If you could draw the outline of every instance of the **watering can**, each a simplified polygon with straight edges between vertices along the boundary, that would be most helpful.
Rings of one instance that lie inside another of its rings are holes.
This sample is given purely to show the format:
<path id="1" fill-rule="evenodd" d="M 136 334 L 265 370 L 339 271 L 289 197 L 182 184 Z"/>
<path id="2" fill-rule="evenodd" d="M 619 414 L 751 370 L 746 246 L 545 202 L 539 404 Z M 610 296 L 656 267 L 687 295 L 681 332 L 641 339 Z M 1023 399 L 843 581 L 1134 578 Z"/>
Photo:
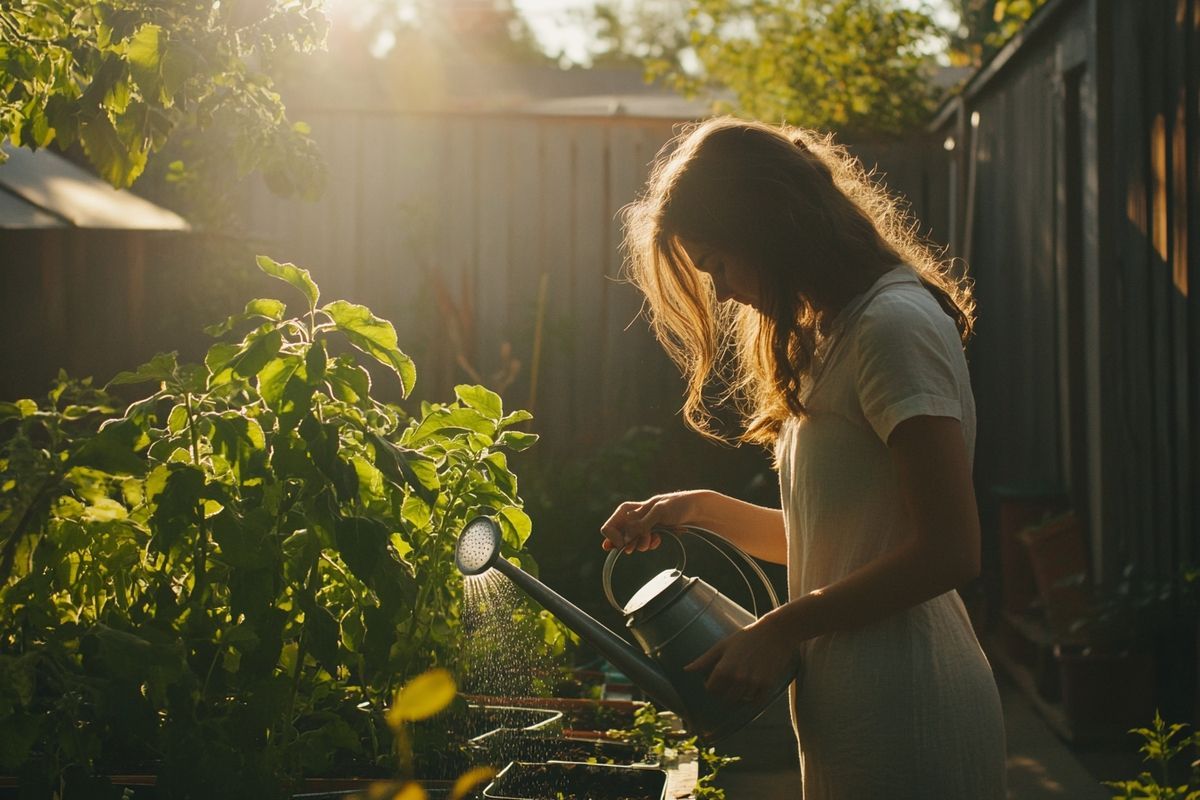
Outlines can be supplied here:
<path id="1" fill-rule="evenodd" d="M 647 582 L 622 606 L 612 593 L 611 577 L 622 550 L 611 551 L 603 568 L 603 586 L 608 602 L 625 615 L 628 626 L 641 651 L 553 590 L 500 555 L 501 531 L 494 519 L 483 515 L 470 521 L 459 536 L 455 553 L 456 565 L 464 575 L 478 575 L 494 567 L 601 652 L 617 668 L 639 686 L 655 704 L 679 714 L 688 729 L 710 743 L 731 734 L 758 717 L 789 685 L 793 677 L 789 675 L 753 705 L 711 693 L 705 687 L 706 675 L 682 669 L 727 636 L 754 622 L 758 616 L 720 593 L 706 581 L 683 574 L 687 553 L 675 532 L 661 531 L 677 543 L 681 556 L 675 568 L 662 571 Z M 779 600 L 761 568 L 736 546 L 712 532 L 689 526 L 682 530 L 707 542 L 727 558 L 749 586 L 745 574 L 717 542 L 739 556 L 764 586 L 774 609 Z"/>

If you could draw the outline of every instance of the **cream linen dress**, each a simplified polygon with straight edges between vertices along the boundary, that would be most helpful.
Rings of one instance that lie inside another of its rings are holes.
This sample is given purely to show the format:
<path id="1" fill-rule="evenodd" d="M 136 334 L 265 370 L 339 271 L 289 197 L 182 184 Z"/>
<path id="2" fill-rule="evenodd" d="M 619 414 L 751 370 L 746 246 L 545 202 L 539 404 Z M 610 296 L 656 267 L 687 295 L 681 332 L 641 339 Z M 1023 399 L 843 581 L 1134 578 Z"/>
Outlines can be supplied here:
<path id="1" fill-rule="evenodd" d="M 975 437 L 975 407 L 957 327 L 907 264 L 890 270 L 836 316 L 820 348 L 814 376 L 803 388 L 811 415 L 785 423 L 776 445 L 788 549 L 789 592 L 792 599 L 833 583 L 888 551 L 903 538 L 909 525 L 885 442 L 897 423 L 919 414 L 959 419 L 972 463 Z M 792 690 L 793 721 L 799 742 L 804 800 L 859 800 L 917 798 L 924 800 L 988 800 L 1005 797 L 1005 727 L 995 680 L 957 591 L 950 592 L 863 627 L 836 632 L 805 641 L 798 679 Z"/>

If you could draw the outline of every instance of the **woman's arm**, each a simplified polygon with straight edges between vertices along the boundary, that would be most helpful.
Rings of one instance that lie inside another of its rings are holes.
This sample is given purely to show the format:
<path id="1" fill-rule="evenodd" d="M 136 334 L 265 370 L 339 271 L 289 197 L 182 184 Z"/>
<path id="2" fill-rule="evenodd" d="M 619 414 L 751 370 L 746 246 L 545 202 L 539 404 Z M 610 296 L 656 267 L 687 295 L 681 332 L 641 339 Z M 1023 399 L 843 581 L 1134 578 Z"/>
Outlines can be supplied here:
<path id="1" fill-rule="evenodd" d="M 917 416 L 898 424 L 888 440 L 889 451 L 912 533 L 904 543 L 839 580 L 793 600 L 715 646 L 688 668 L 700 670 L 712 667 L 708 682 L 709 689 L 751 701 L 798 665 L 801 643 L 818 635 L 872 623 L 958 587 L 978 575 L 980 566 L 980 529 L 968 459 L 959 421 L 948 417 Z"/>
<path id="2" fill-rule="evenodd" d="M 980 573 L 980 527 L 968 460 L 959 421 L 952 418 L 921 416 L 899 423 L 889 439 L 889 448 L 901 496 L 912 524 L 912 536 L 897 548 L 830 585 L 798 598 L 779 610 L 791 629 L 805 639 L 835 630 L 865 625 L 961 586 Z"/>
<path id="3" fill-rule="evenodd" d="M 788 559 L 782 511 L 746 502 L 711 490 L 693 490 L 654 496 L 644 501 L 622 503 L 601 528 L 604 549 L 623 548 L 628 553 L 656 548 L 660 542 L 658 534 L 652 531 L 657 527 L 672 528 L 691 525 L 712 530 L 755 557 L 783 565 Z"/>

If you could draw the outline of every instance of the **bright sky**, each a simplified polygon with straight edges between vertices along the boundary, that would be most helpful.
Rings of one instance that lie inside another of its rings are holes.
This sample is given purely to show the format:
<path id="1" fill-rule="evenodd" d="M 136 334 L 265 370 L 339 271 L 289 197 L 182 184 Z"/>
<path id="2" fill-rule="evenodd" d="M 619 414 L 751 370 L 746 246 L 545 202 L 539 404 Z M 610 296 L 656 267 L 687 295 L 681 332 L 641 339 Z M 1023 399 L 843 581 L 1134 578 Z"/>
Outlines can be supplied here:
<path id="1" fill-rule="evenodd" d="M 571 12 L 587 9 L 594 5 L 594 0 L 513 0 L 514 4 L 525 16 L 534 32 L 550 52 L 562 50 L 569 60 L 580 61 L 586 54 L 587 33 L 577 25 L 570 24 Z M 930 0 L 927 4 L 934 7 L 937 18 L 944 24 L 954 24 L 956 17 L 943 0 Z M 922 5 L 921 0 L 902 0 L 906 5 L 915 6 Z M 629 2 L 637 0 L 624 0 Z"/>

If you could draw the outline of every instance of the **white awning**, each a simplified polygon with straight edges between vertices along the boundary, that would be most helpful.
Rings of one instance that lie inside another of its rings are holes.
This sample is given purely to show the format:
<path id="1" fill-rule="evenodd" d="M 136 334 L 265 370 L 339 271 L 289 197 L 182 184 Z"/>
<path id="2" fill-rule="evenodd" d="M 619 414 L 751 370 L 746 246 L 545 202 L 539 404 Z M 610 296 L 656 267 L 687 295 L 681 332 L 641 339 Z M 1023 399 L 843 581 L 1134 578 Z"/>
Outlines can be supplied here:
<path id="1" fill-rule="evenodd" d="M 181 216 L 125 190 L 118 190 L 67 160 L 47 150 L 32 151 L 6 143 L 2 146 L 9 159 L 0 166 L 0 228 L 37 228 L 67 226 L 94 229 L 178 231 L 189 230 L 190 226 Z"/>

